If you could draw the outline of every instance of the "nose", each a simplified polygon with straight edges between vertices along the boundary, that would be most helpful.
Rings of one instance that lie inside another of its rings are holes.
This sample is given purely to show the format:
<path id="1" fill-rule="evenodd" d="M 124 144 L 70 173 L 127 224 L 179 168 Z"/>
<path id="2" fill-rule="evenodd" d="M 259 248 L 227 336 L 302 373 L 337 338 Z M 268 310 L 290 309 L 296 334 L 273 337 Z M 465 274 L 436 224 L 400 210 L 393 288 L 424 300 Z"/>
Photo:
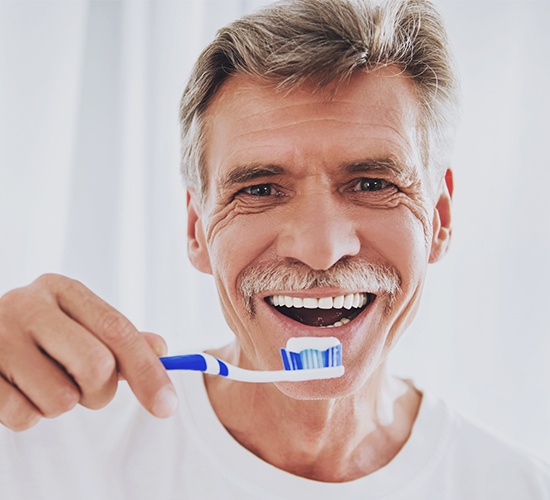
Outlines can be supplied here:
<path id="1" fill-rule="evenodd" d="M 360 240 L 357 234 L 357 230 L 350 214 L 337 199 L 326 196 L 307 199 L 293 206 L 278 237 L 277 244 L 277 250 L 280 257 L 297 260 L 316 270 L 327 270 L 343 257 L 357 255 L 360 250 Z"/>

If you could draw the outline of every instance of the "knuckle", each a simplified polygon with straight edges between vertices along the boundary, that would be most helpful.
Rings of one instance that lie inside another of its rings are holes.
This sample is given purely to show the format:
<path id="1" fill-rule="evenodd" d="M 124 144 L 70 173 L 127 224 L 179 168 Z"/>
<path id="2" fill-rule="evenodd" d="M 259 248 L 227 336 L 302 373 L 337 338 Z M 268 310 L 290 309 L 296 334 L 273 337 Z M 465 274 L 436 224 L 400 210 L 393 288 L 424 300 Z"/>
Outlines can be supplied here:
<path id="1" fill-rule="evenodd" d="M 125 344 L 131 341 L 136 335 L 136 331 L 130 321 L 116 311 L 109 310 L 102 315 L 99 321 L 99 328 L 102 333 L 104 340 L 110 345 L 115 345 Z"/>
<path id="2" fill-rule="evenodd" d="M 35 294 L 46 295 L 55 299 L 55 294 L 57 290 L 61 287 L 63 283 L 70 280 L 70 279 L 63 276 L 50 273 L 44 274 L 35 279 L 31 284 L 23 288 L 26 288 L 35 292 Z"/>
<path id="3" fill-rule="evenodd" d="M 13 289 L 0 298 L 0 335 L 9 329 L 24 330 L 36 323 L 40 324 L 42 320 L 44 312 L 48 310 L 53 300 L 53 296 L 50 290 L 37 289 L 32 284 L 24 287 Z"/>
<path id="4" fill-rule="evenodd" d="M 27 289 L 21 288 L 12 290 L 0 298 L 0 341 L 4 347 L 8 345 L 13 345 L 24 331 L 21 324 L 22 317 L 32 317 L 33 313 L 31 311 L 33 306 L 32 295 Z M 7 351 L 8 349 L 2 349 Z"/>
<path id="5" fill-rule="evenodd" d="M 3 318 L 11 313 L 14 316 L 22 309 L 26 308 L 31 300 L 29 292 L 27 288 L 16 288 L 6 293 L 0 300 L 0 313 Z"/>
<path id="6" fill-rule="evenodd" d="M 53 274 L 43 274 L 37 278 L 29 285 L 13 289 L 4 294 L 0 299 L 0 314 L 12 311 L 13 317 L 15 317 L 17 312 L 27 312 L 27 310 L 33 310 L 36 304 L 53 298 L 55 294 L 55 290 L 64 284 L 67 285 L 75 280 L 59 275 Z"/>
<path id="7" fill-rule="evenodd" d="M 13 419 L 7 421 L 6 426 L 15 432 L 21 432 L 27 430 L 31 428 L 37 424 L 41 418 L 41 415 L 37 412 L 27 412 L 23 415 L 18 415 Z"/>
<path id="8" fill-rule="evenodd" d="M 100 392 L 89 395 L 84 396 L 81 401 L 80 404 L 85 407 L 93 410 L 97 410 L 103 408 L 112 401 L 115 395 L 117 390 L 117 385 L 115 380 L 113 383 L 105 385 Z"/>
<path id="9" fill-rule="evenodd" d="M 41 293 L 46 294 L 52 299 L 57 302 L 63 294 L 69 295 L 80 290 L 85 287 L 82 283 L 74 279 L 61 275 L 50 273 L 39 276 L 28 288 L 35 289 Z"/>
<path id="10" fill-rule="evenodd" d="M 8 428 L 16 432 L 27 430 L 36 424 L 40 419 L 40 414 L 27 403 L 21 399 L 21 397 L 14 393 L 14 394 L 5 396 L 2 402 L 0 421 Z"/>
<path id="11" fill-rule="evenodd" d="M 114 356 L 109 351 L 102 349 L 101 351 L 93 355 L 93 360 L 90 366 L 90 376 L 101 384 L 103 384 L 111 379 L 116 371 L 116 364 Z"/>
<path id="12" fill-rule="evenodd" d="M 52 280 L 55 285 L 56 292 L 58 296 L 64 294 L 69 295 L 75 292 L 80 291 L 87 288 L 79 281 L 65 276 L 60 276 L 54 275 L 54 279 L 53 277 Z"/>
<path id="13" fill-rule="evenodd" d="M 86 373 L 80 378 L 76 378 L 82 393 L 80 404 L 90 409 L 99 409 L 104 407 L 114 398 L 118 385 L 117 368 L 115 359 L 111 352 L 103 348 L 97 350 L 88 363 L 88 368 Z"/>
<path id="14" fill-rule="evenodd" d="M 88 359 L 84 366 L 86 367 L 79 372 L 72 374 L 81 387 L 85 388 L 97 389 L 102 387 L 111 380 L 113 380 L 116 373 L 116 362 L 114 357 L 108 350 L 101 346 L 101 348 L 97 348 L 90 351 L 87 355 Z"/>
<path id="15" fill-rule="evenodd" d="M 49 287 L 56 283 L 61 277 L 61 276 L 54 273 L 45 273 L 36 278 L 33 283 L 42 286 Z"/>
<path id="16" fill-rule="evenodd" d="M 80 400 L 80 392 L 74 387 L 67 386 L 69 387 L 63 387 L 58 389 L 57 394 L 50 399 L 45 407 L 41 409 L 44 416 L 48 418 L 54 418 L 73 409 Z"/>

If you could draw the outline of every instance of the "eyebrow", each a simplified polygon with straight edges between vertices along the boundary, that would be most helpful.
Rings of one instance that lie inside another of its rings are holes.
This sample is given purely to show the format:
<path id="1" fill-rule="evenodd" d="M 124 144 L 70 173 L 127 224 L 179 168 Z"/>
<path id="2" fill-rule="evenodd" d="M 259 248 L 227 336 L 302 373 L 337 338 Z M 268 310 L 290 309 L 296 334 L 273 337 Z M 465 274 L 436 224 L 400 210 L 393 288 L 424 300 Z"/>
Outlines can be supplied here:
<path id="1" fill-rule="evenodd" d="M 385 173 L 403 179 L 409 179 L 413 177 L 414 171 L 413 166 L 390 157 L 389 158 L 371 159 L 362 160 L 357 162 L 341 164 L 340 169 L 350 174 L 368 174 Z"/>
<path id="2" fill-rule="evenodd" d="M 231 189 L 233 186 L 250 182 L 283 174 L 285 170 L 282 166 L 271 164 L 252 164 L 248 165 L 241 165 L 233 169 L 220 179 L 220 183 L 219 183 L 221 190 Z"/>

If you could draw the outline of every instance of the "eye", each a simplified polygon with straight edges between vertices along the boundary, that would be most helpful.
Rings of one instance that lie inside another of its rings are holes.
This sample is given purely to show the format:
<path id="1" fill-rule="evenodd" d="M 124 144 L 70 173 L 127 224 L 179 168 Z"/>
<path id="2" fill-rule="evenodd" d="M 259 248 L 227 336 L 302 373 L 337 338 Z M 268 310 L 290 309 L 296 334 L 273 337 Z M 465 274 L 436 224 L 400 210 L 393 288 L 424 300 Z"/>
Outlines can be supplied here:
<path id="1" fill-rule="evenodd" d="M 264 197 L 273 195 L 276 192 L 274 188 L 271 184 L 260 184 L 258 185 L 250 186 L 246 188 L 242 189 L 241 193 L 242 192 L 249 195 L 257 197 Z"/>
<path id="2" fill-rule="evenodd" d="M 383 179 L 369 178 L 363 178 L 358 180 L 351 190 L 356 191 L 364 191 L 368 192 L 379 191 L 391 186 L 391 184 Z"/>

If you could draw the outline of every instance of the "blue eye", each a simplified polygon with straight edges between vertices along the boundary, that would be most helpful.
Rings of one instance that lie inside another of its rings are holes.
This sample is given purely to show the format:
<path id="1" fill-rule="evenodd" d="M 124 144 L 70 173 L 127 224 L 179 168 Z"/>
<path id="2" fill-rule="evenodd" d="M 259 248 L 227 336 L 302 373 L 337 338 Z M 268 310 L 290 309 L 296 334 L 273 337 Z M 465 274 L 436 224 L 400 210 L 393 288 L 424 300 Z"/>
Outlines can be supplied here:
<path id="1" fill-rule="evenodd" d="M 261 185 L 256 185 L 245 188 L 243 191 L 248 194 L 252 196 L 262 197 L 269 196 L 273 194 L 274 190 L 271 184 L 259 184 Z"/>
<path id="2" fill-rule="evenodd" d="M 369 192 L 378 191 L 386 188 L 391 184 L 386 181 L 382 179 L 368 178 L 363 178 L 358 180 L 354 187 L 354 191 L 365 191 Z"/>

